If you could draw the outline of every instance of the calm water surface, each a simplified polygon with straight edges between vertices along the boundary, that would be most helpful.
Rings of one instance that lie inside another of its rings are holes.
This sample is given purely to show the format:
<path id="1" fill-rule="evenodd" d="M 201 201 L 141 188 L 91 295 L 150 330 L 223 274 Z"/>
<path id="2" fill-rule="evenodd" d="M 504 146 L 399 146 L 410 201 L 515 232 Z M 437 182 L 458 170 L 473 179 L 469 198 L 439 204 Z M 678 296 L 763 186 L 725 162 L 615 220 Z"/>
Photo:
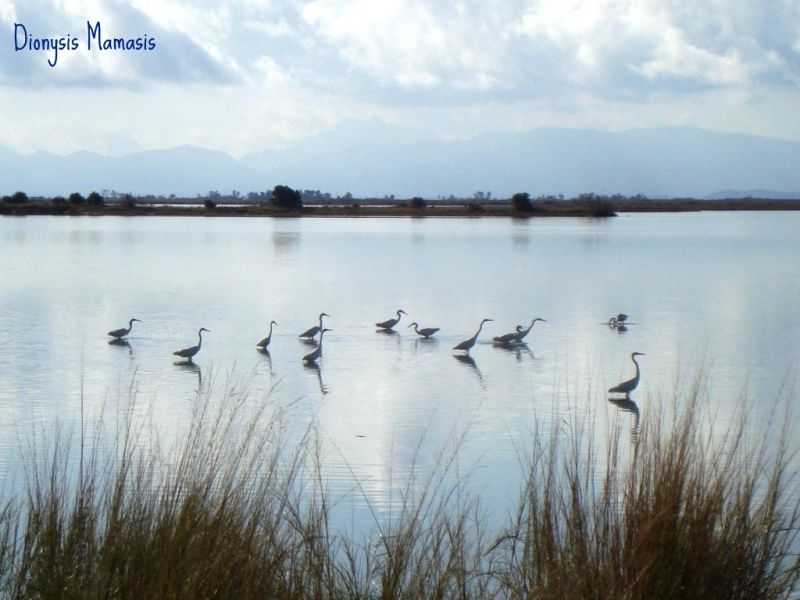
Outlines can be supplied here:
<path id="1" fill-rule="evenodd" d="M 14 473 L 20 443 L 33 431 L 76 423 L 83 391 L 85 411 L 113 420 L 130 401 L 131 384 L 165 437 L 179 435 L 187 423 L 199 389 L 224 388 L 230 378 L 247 381 L 252 399 L 271 393 L 274 404 L 287 408 L 287 420 L 299 433 L 315 418 L 325 447 L 328 484 L 357 514 L 364 498 L 352 491 L 354 474 L 377 510 L 388 505 L 394 482 L 404 482 L 419 445 L 436 450 L 466 429 L 461 456 L 475 491 L 484 497 L 484 504 L 503 506 L 517 494 L 517 452 L 535 428 L 547 429 L 567 415 L 588 414 L 602 431 L 621 416 L 607 401 L 606 389 L 633 374 L 630 352 L 642 351 L 642 382 L 633 397 L 642 413 L 686 387 L 702 369 L 721 420 L 730 417 L 744 399 L 759 421 L 767 422 L 780 396 L 791 398 L 800 355 L 800 213 L 627 214 L 615 219 L 341 219 L 0 217 L 3 269 L 0 290 L 0 481 Z M 296 334 L 315 324 L 321 311 L 331 314 L 319 369 L 304 367 L 300 358 L 311 349 Z M 513 351 L 492 347 L 490 340 L 540 316 L 524 347 Z M 209 329 L 193 368 L 175 364 L 172 350 L 196 344 L 200 326 Z M 473 335 L 482 318 L 490 317 L 468 363 L 454 358 L 453 345 Z M 138 317 L 127 346 L 109 346 L 106 331 L 124 326 L 130 317 Z M 376 333 L 373 323 L 390 318 L 399 307 L 407 312 L 395 336 Z M 404 326 L 414 321 L 442 329 L 434 339 L 425 342 Z M 254 350 L 272 318 L 278 323 L 268 357 Z M 618 311 L 629 314 L 632 325 L 622 334 L 602 324 Z M 630 427 L 633 418 L 622 414 L 620 426 Z"/>

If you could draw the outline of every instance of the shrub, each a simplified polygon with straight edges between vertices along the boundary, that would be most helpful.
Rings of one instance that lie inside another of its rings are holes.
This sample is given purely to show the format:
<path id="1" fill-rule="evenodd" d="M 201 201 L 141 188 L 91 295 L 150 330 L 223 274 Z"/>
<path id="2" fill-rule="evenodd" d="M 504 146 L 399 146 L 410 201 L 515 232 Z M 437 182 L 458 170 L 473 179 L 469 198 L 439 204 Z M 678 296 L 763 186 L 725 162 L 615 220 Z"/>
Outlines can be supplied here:
<path id="1" fill-rule="evenodd" d="M 105 206 L 105 201 L 102 195 L 94 191 L 89 194 L 86 200 L 88 206 L 93 207 L 101 207 Z"/>
<path id="2" fill-rule="evenodd" d="M 210 209 L 215 209 L 217 206 L 216 202 L 210 199 L 206 199 L 204 202 L 204 207 L 207 209 L 212 210 Z"/>
<path id="3" fill-rule="evenodd" d="M 529 194 L 525 192 L 520 192 L 514 194 L 511 199 L 511 203 L 513 210 L 520 212 L 531 212 L 533 209 L 533 205 L 530 198 Z"/>
<path id="4" fill-rule="evenodd" d="M 466 205 L 468 209 L 472 212 L 481 212 L 485 210 L 483 205 L 481 203 L 477 202 L 471 202 Z"/>
<path id="5" fill-rule="evenodd" d="M 79 192 L 74 192 L 69 195 L 68 199 L 71 204 L 75 206 L 79 206 L 85 204 L 85 199 Z"/>
<path id="6" fill-rule="evenodd" d="M 301 209 L 303 206 L 301 192 L 293 189 L 291 187 L 284 185 L 276 185 L 272 191 L 271 203 L 275 206 L 286 209 L 292 210 Z"/>
<path id="7" fill-rule="evenodd" d="M 423 198 L 419 197 L 413 197 L 409 202 L 411 208 L 416 209 L 423 209 L 427 207 L 427 202 Z"/>
<path id="8" fill-rule="evenodd" d="M 64 212 L 68 206 L 67 199 L 62 196 L 56 196 L 50 201 L 55 211 Z"/>
<path id="9" fill-rule="evenodd" d="M 800 578 L 796 541 L 800 523 L 797 477 L 785 438 L 751 446 L 743 416 L 720 440 L 710 429 L 695 396 L 681 398 L 686 408 L 670 421 L 655 411 L 641 421 L 636 403 L 620 400 L 618 406 L 635 414 L 629 452 L 617 426 L 606 440 L 595 440 L 578 419 L 557 417 L 550 433 L 532 430 L 529 451 L 520 448 L 522 481 L 517 508 L 497 525 L 487 520 L 481 504 L 467 493 L 459 461 L 463 438 L 439 451 L 430 474 L 416 471 L 417 460 L 428 448 L 416 449 L 400 506 L 387 517 L 375 515 L 375 536 L 365 541 L 331 528 L 331 516 L 337 504 L 326 489 L 322 447 L 310 429 L 299 442 L 288 437 L 282 411 L 246 397 L 246 384 L 212 400 L 209 391 L 199 392 L 185 431 L 170 450 L 151 442 L 132 411 L 106 446 L 99 426 L 94 439 L 80 440 L 80 450 L 64 437 L 33 451 L 21 495 L 0 498 L 0 598 L 273 598 L 282 600 L 366 598 L 559 599 L 603 598 L 636 600 L 700 598 L 751 600 L 789 598 Z M 353 485 L 369 500 L 358 480 Z"/>
<path id="10" fill-rule="evenodd" d="M 136 208 L 137 204 L 137 200 L 133 195 L 129 194 L 124 194 L 121 198 L 119 203 L 120 207 L 124 209 L 129 210 Z"/>
<path id="11" fill-rule="evenodd" d="M 9 197 L 6 197 L 5 200 L 8 203 L 18 204 L 27 203 L 29 199 L 27 194 L 21 191 L 17 191 Z"/>

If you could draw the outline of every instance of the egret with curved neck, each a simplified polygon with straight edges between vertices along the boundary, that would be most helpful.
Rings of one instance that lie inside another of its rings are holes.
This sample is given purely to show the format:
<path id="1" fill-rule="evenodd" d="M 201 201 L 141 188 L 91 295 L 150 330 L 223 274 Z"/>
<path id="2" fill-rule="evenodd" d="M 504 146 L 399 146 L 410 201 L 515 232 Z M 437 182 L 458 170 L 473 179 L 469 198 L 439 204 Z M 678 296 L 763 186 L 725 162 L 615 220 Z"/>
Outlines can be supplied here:
<path id="1" fill-rule="evenodd" d="M 183 349 L 177 350 L 172 354 L 187 359 L 190 364 L 192 361 L 192 357 L 196 355 L 200 351 L 202 343 L 202 331 L 211 332 L 203 327 L 201 327 L 198 332 L 198 345 Z"/>
<path id="2" fill-rule="evenodd" d="M 128 328 L 122 328 L 114 330 L 108 332 L 108 335 L 113 337 L 117 339 L 120 339 L 124 337 L 129 334 L 132 329 L 133 322 L 141 322 L 139 319 L 133 318 L 129 320 L 129 324 Z"/>
<path id="3" fill-rule="evenodd" d="M 310 328 L 299 335 L 300 338 L 312 339 L 319 333 L 322 328 L 322 321 L 323 317 L 329 317 L 331 316 L 324 312 L 319 314 L 319 325 Z"/>
<path id="4" fill-rule="evenodd" d="M 321 330 L 320 335 L 320 339 L 316 349 L 311 352 L 303 357 L 303 361 L 309 363 L 315 361 L 322 356 L 322 346 L 323 336 L 325 332 L 332 331 L 326 328 Z"/>
<path id="5" fill-rule="evenodd" d="M 516 331 L 498 336 L 493 337 L 493 342 L 498 345 L 507 345 L 514 341 L 518 340 L 520 335 L 524 329 L 521 325 L 516 325 Z"/>
<path id="6" fill-rule="evenodd" d="M 534 325 L 537 321 L 546 322 L 546 320 L 541 318 L 534 318 L 528 328 L 523 331 L 521 326 L 518 327 L 519 333 L 516 337 L 516 341 L 521 342 L 528 334 L 531 330 Z"/>
<path id="7" fill-rule="evenodd" d="M 636 371 L 635 375 L 633 378 L 623 382 L 607 390 L 612 393 L 624 393 L 628 397 L 631 392 L 637 388 L 640 378 L 640 370 L 638 362 L 636 360 L 636 356 L 643 356 L 646 354 L 639 352 L 633 352 L 631 355 L 631 359 L 635 365 Z"/>
<path id="8" fill-rule="evenodd" d="M 478 329 L 474 336 L 468 339 L 461 342 L 454 347 L 453 350 L 464 350 L 468 355 L 470 349 L 474 346 L 484 324 L 484 323 L 492 321 L 494 319 L 486 318 L 482 320 Z"/>
<path id="9" fill-rule="evenodd" d="M 419 329 L 418 323 L 414 322 L 407 327 L 414 327 L 415 332 L 419 335 L 425 339 L 429 339 L 433 335 L 439 331 L 439 328 L 427 328 Z"/>
<path id="10" fill-rule="evenodd" d="M 273 319 L 270 324 L 268 336 L 264 337 L 258 342 L 256 346 L 260 349 L 265 350 L 267 349 L 271 341 L 271 337 L 273 332 L 273 326 L 278 325 Z"/>
<path id="11" fill-rule="evenodd" d="M 401 309 L 396 311 L 397 318 L 391 319 L 381 322 L 375 324 L 379 329 L 388 330 L 392 330 L 394 326 L 398 324 L 401 319 L 401 315 L 406 315 L 407 313 Z"/>

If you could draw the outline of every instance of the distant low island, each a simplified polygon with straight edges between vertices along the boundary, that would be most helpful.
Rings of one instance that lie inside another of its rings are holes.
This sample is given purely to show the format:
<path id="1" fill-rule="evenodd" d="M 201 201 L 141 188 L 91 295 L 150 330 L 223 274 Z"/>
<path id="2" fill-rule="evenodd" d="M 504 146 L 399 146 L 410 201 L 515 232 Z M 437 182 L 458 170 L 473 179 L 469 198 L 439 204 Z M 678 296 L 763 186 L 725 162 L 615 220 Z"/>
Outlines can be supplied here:
<path id="1" fill-rule="evenodd" d="M 278 185 L 271 190 L 260 192 L 222 194 L 216 191 L 190 198 L 186 197 L 145 195 L 140 196 L 113 191 L 91 192 L 87 197 L 75 191 L 68 196 L 32 197 L 21 191 L 0 198 L 0 215 L 135 216 L 237 216 L 270 217 L 465 217 L 537 217 L 560 216 L 604 218 L 627 212 L 679 212 L 749 210 L 800 210 L 800 198 L 723 197 L 712 199 L 680 198 L 649 198 L 640 194 L 632 196 L 586 193 L 570 198 L 562 196 L 546 196 L 532 197 L 528 192 L 518 192 L 507 198 L 499 199 L 479 192 L 469 198 L 451 197 L 431 199 L 416 197 L 401 199 L 390 196 L 379 198 L 356 198 L 351 195 L 335 196 L 313 190 L 296 190 L 284 185 Z"/>

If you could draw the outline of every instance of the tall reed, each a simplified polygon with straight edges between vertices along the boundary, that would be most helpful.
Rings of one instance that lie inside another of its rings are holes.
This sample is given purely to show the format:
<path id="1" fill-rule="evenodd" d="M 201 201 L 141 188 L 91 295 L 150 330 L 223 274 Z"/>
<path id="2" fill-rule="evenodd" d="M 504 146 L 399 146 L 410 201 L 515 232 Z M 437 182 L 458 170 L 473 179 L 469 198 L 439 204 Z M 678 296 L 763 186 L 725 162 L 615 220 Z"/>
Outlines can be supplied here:
<path id="1" fill-rule="evenodd" d="M 87 456 L 63 435 L 47 446 L 38 445 L 26 463 L 25 491 L 0 503 L 0 595 L 4 598 L 270 598 L 274 599 L 569 598 L 789 598 L 800 579 L 797 532 L 800 501 L 786 443 L 749 445 L 745 418 L 740 419 L 720 438 L 698 424 L 704 410 L 696 393 L 682 399 L 683 408 L 671 420 L 650 410 L 630 448 L 614 427 L 606 440 L 595 440 L 577 425 L 534 434 L 524 462 L 519 504 L 503 526 L 490 530 L 479 498 L 470 496 L 468 481 L 455 476 L 460 442 L 440 453 L 430 473 L 413 467 L 398 510 L 390 519 L 374 514 L 373 533 L 362 540 L 332 529 L 334 507 L 325 484 L 323 462 L 327 451 L 311 423 L 298 444 L 286 436 L 287 415 L 266 401 L 258 403 L 233 385 L 221 397 L 200 393 L 187 428 L 170 447 L 130 416 L 109 444 L 103 431 L 80 443 Z"/>

